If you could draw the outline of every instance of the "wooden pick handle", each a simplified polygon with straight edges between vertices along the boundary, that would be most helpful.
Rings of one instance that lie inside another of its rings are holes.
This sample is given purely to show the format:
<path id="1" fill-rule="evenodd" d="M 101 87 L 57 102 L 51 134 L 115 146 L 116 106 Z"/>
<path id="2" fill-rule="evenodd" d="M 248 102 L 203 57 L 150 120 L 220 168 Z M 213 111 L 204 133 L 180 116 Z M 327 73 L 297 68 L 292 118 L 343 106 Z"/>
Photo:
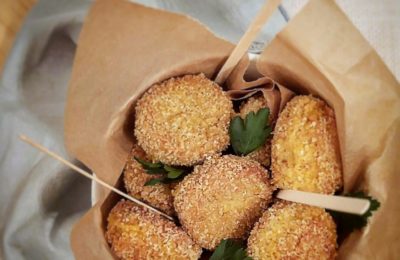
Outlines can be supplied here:
<path id="1" fill-rule="evenodd" d="M 23 141 L 29 144 L 35 148 L 54 158 L 75 171 L 80 174 L 96 182 L 104 187 L 137 204 L 141 206 L 145 207 L 154 212 L 165 217 L 170 220 L 174 220 L 172 217 L 145 203 L 139 200 L 134 198 L 99 179 L 95 176 L 78 167 L 72 163 L 66 160 L 59 155 L 49 150 L 43 146 L 35 142 L 29 138 L 24 135 L 20 135 L 19 138 Z"/>
<path id="2" fill-rule="evenodd" d="M 328 209 L 352 214 L 363 215 L 369 209 L 370 205 L 370 201 L 366 199 L 346 197 L 342 196 L 329 195 L 307 192 L 298 191 L 292 190 L 282 190 L 278 193 L 277 197 L 284 200 L 315 206 Z"/>
<path id="3" fill-rule="evenodd" d="M 219 72 L 215 80 L 216 84 L 222 85 L 226 80 L 229 76 L 240 60 L 247 51 L 253 41 L 257 36 L 264 25 L 278 7 L 282 0 L 267 0 L 263 7 L 252 22 L 249 27 L 236 46 L 228 58 Z"/>

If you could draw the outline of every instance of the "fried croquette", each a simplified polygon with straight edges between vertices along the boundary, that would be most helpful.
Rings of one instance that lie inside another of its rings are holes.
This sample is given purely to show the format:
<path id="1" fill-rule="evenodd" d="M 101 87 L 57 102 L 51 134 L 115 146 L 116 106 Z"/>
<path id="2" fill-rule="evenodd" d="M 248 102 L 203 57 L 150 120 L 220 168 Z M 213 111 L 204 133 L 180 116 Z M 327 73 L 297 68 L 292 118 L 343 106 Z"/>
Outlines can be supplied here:
<path id="1" fill-rule="evenodd" d="M 201 75 L 188 75 L 178 78 L 172 78 L 161 83 L 153 85 L 138 102 L 136 108 L 135 134 L 139 144 L 150 157 L 165 164 L 190 166 L 203 161 L 207 157 L 222 152 L 229 144 L 228 128 L 233 110 L 233 106 L 229 97 L 217 84 Z"/>
<path id="2" fill-rule="evenodd" d="M 258 95 L 260 96 L 253 96 L 249 98 L 243 103 L 241 104 L 240 109 L 240 116 L 244 119 L 248 113 L 252 112 L 256 112 L 255 113 L 259 110 L 263 108 L 268 108 L 268 105 L 266 99 L 262 96 Z"/>
<path id="3" fill-rule="evenodd" d="M 142 200 L 150 205 L 159 209 L 163 211 L 169 215 L 173 215 L 175 211 L 173 207 L 173 198 L 171 192 L 171 184 L 160 184 L 152 186 L 145 186 L 145 183 L 150 180 L 156 178 L 160 178 L 160 175 L 151 175 L 147 174 L 141 164 L 135 160 L 135 157 L 145 160 L 149 160 L 150 159 L 140 147 L 135 143 L 132 149 L 125 167 L 123 177 L 124 184 L 127 191 L 130 195 L 138 199 Z"/>
<path id="4" fill-rule="evenodd" d="M 240 107 L 240 118 L 245 119 L 248 113 L 252 112 L 256 113 L 259 110 L 263 108 L 268 108 L 267 102 L 265 98 L 262 96 L 258 96 L 254 97 L 251 97 L 244 102 Z M 255 160 L 267 168 L 270 164 L 271 156 L 271 139 L 268 139 L 263 146 L 245 156 L 251 159 Z"/>
<path id="5" fill-rule="evenodd" d="M 323 209 L 306 205 L 282 201 L 278 201 L 264 213 L 251 232 L 248 242 L 248 253 L 254 260 L 273 259 L 305 259 L 309 260 L 316 259 L 335 259 L 337 246 L 336 241 L 337 237 L 336 232 L 336 226 L 331 216 Z"/>
<path id="6" fill-rule="evenodd" d="M 202 251 L 200 247 L 194 243 L 186 233 L 172 222 L 156 214 L 129 201 L 121 200 L 111 211 L 108 217 L 108 222 L 106 234 L 106 238 L 116 256 L 122 260 L 129 259 L 198 259 Z"/>
<path id="7" fill-rule="evenodd" d="M 272 141 L 271 158 L 271 167 L 273 182 L 278 188 L 296 190 L 329 194 L 333 194 L 342 184 L 341 163 L 337 133 L 334 112 L 328 105 L 319 99 L 309 96 L 296 96 L 286 104 L 277 121 Z"/>
<path id="8" fill-rule="evenodd" d="M 272 191 L 268 178 L 268 173 L 258 162 L 242 157 L 230 155 L 226 155 L 221 157 L 214 157 L 206 160 L 204 164 L 195 167 L 193 173 L 185 177 L 183 181 L 179 183 L 174 191 L 174 206 L 181 224 L 195 242 L 204 248 L 212 250 L 217 246 L 222 239 L 236 239 L 245 240 L 252 226 L 257 220 L 261 216 L 262 212 L 267 206 L 271 199 Z"/>

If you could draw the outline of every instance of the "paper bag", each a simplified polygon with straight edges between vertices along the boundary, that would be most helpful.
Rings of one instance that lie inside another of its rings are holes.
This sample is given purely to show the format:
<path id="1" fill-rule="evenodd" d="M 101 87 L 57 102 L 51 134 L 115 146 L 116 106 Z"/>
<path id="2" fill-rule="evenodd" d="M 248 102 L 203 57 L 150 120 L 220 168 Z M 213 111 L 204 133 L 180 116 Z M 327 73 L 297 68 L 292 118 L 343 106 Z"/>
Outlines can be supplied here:
<path id="1" fill-rule="evenodd" d="M 264 79 L 247 82 L 243 74 L 249 63 L 244 58 L 228 80 L 227 88 L 234 88 L 230 91 L 232 98 L 240 98 L 258 91 L 262 91 L 277 114 L 293 94 L 285 86 L 299 93 L 311 93 L 325 99 L 335 109 L 342 154 L 345 190 L 365 189 L 381 202 L 381 207 L 364 230 L 352 233 L 340 246 L 339 257 L 350 259 L 394 259 L 400 247 L 396 241 L 400 234 L 400 205 L 396 202 L 400 194 L 396 187 L 400 177 L 395 171 L 400 168 L 400 161 L 396 160 L 400 151 L 400 88 L 398 83 L 374 51 L 335 4 L 329 0 L 312 0 L 276 37 L 260 56 L 257 66 Z M 173 76 L 203 72 L 210 78 L 214 77 L 234 46 L 216 37 L 201 25 L 187 17 L 149 8 L 119 0 L 99 0 L 93 6 L 82 30 L 74 65 L 68 96 L 65 120 L 65 143 L 70 153 L 89 167 L 102 179 L 111 184 L 117 183 L 133 141 L 133 112 L 135 100 L 152 84 Z M 104 235 L 107 214 L 118 198 L 113 194 L 106 193 L 103 197 L 75 226 L 71 236 L 71 245 L 77 259 L 110 259 L 114 257 L 105 240 Z M 256 89 L 242 89 L 256 86 Z"/>
<path id="2" fill-rule="evenodd" d="M 145 89 L 155 83 L 174 76 L 204 72 L 210 79 L 220 68 L 232 49 L 233 45 L 215 36 L 203 26 L 188 17 L 141 6 L 121 0 L 99 0 L 94 3 L 82 29 L 75 59 L 68 93 L 65 117 L 65 143 L 69 152 L 93 171 L 102 180 L 113 185 L 119 178 L 132 145 L 134 115 L 133 110 L 135 101 Z M 115 200 L 112 195 L 105 200 L 99 203 L 79 221 L 72 232 L 71 245 L 77 259 L 111 259 L 112 255 L 104 238 L 105 218 Z M 102 197 L 108 196 L 105 192 Z"/>
<path id="3" fill-rule="evenodd" d="M 343 166 L 344 191 L 364 189 L 381 202 L 381 207 L 370 220 L 369 225 L 362 231 L 354 232 L 339 248 L 339 258 L 348 259 L 398 259 L 400 255 L 400 213 L 400 190 L 398 186 L 400 182 L 400 102 L 400 85 L 378 55 L 334 2 L 329 0 L 311 0 L 306 6 L 276 37 L 261 55 L 258 68 L 261 73 L 292 89 L 304 93 L 313 93 L 323 98 L 334 108 L 337 122 Z"/>

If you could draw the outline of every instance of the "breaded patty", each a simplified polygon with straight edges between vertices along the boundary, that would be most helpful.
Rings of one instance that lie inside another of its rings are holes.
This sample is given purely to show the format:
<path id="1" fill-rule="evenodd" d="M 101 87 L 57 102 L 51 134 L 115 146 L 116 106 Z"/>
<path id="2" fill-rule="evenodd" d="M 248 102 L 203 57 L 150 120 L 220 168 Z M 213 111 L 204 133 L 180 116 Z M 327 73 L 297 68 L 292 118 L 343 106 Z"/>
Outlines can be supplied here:
<path id="1" fill-rule="evenodd" d="M 314 260 L 335 259 L 337 243 L 336 226 L 331 216 L 323 209 L 300 204 L 282 201 L 278 201 L 264 213 L 251 232 L 248 242 L 248 253 L 254 260 L 279 259 L 297 259 Z"/>
<path id="2" fill-rule="evenodd" d="M 338 139 L 336 126 L 334 112 L 325 102 L 311 96 L 296 96 L 286 104 L 277 121 L 272 141 L 271 162 L 271 167 L 273 179 L 273 183 L 279 188 L 321 193 L 328 194 L 333 194 L 342 184 L 341 163 Z"/>
<path id="3" fill-rule="evenodd" d="M 268 105 L 266 99 L 261 95 L 256 95 L 258 96 L 253 96 L 244 101 L 240 106 L 240 116 L 244 119 L 248 113 L 252 112 L 256 112 L 255 113 L 259 110 L 263 108 L 268 108 Z"/>
<path id="4" fill-rule="evenodd" d="M 241 104 L 240 109 L 240 118 L 245 119 L 248 113 L 252 112 L 256 113 L 259 110 L 263 108 L 268 108 L 267 102 L 265 98 L 264 97 L 260 95 L 260 96 L 251 97 Z M 246 157 L 257 161 L 264 166 L 267 167 L 270 165 L 271 155 L 271 138 L 267 139 L 264 145 L 258 149 L 248 154 Z"/>
<path id="5" fill-rule="evenodd" d="M 201 162 L 208 156 L 220 153 L 228 146 L 229 142 L 228 128 L 233 110 L 232 102 L 225 92 L 217 84 L 201 75 L 188 75 L 178 78 L 172 78 L 151 87 L 138 102 L 136 108 L 135 134 L 139 144 L 149 156 L 155 160 L 171 165 L 180 165 L 189 166 Z"/>
<path id="6" fill-rule="evenodd" d="M 268 173 L 258 162 L 242 157 L 230 155 L 219 157 L 215 157 L 208 160 L 202 165 L 196 166 L 193 173 L 185 177 L 183 181 L 179 183 L 174 191 L 174 205 L 179 219 L 183 227 L 197 244 L 207 249 L 211 250 L 215 248 L 222 239 L 246 239 L 247 236 L 252 226 L 257 220 L 261 216 L 262 212 L 267 206 L 271 198 L 272 190 L 268 178 Z"/>
<path id="7" fill-rule="evenodd" d="M 173 207 L 173 198 L 171 192 L 171 184 L 159 184 L 152 186 L 145 186 L 146 182 L 152 179 L 161 177 L 158 175 L 151 175 L 147 174 L 141 164 L 135 160 L 134 156 L 135 157 L 148 161 L 152 161 L 145 153 L 137 144 L 134 144 L 125 167 L 123 178 L 125 187 L 129 194 L 134 197 L 138 199 L 142 200 L 148 204 L 159 209 L 163 211 L 169 215 L 173 215 L 175 211 Z"/>
<path id="8" fill-rule="evenodd" d="M 186 233 L 172 222 L 156 214 L 129 201 L 121 200 L 111 211 L 108 217 L 106 236 L 107 241 L 111 244 L 111 248 L 117 257 L 124 260 L 127 259 L 175 259 L 198 259 L 202 251 L 200 247 L 194 243 Z"/>

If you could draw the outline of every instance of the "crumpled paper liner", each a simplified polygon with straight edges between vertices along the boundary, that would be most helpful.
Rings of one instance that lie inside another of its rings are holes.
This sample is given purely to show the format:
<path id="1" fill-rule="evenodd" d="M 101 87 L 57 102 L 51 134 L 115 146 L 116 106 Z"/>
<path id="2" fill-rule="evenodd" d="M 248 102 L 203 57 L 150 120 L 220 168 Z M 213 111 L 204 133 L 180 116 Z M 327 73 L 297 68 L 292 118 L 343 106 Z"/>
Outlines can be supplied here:
<path id="1" fill-rule="evenodd" d="M 368 226 L 362 231 L 353 232 L 342 244 L 339 250 L 339 258 L 348 259 L 398 259 L 400 255 L 400 232 L 400 190 L 397 185 L 400 181 L 399 167 L 400 141 L 400 85 L 381 59 L 344 14 L 332 1 L 311 0 L 307 5 L 277 36 L 261 55 L 258 68 L 261 73 L 292 89 L 317 94 L 328 102 L 335 110 L 343 163 L 344 191 L 364 189 L 381 202 L 381 207 L 371 218 Z"/>
<path id="2" fill-rule="evenodd" d="M 228 78 L 226 82 L 226 87 L 232 100 L 240 100 L 245 99 L 261 91 L 266 100 L 269 108 L 270 108 L 272 122 L 276 120 L 280 111 L 282 110 L 284 106 L 293 96 L 294 92 L 283 86 L 269 77 L 261 74 L 258 72 L 257 68 L 251 69 L 251 74 L 256 74 L 257 78 L 253 79 L 248 77 L 249 73 L 245 73 L 249 70 L 250 64 L 250 60 L 245 56 L 239 63 Z"/>
<path id="3" fill-rule="evenodd" d="M 243 58 L 226 83 L 232 97 L 237 100 L 261 90 L 267 99 L 275 117 L 293 94 L 288 88 L 299 93 L 312 93 L 326 100 L 335 110 L 342 155 L 345 190 L 365 189 L 381 202 L 381 207 L 370 220 L 370 224 L 361 231 L 353 232 L 339 248 L 339 258 L 364 259 L 396 259 L 400 251 L 400 217 L 399 190 L 400 175 L 395 173 L 400 167 L 400 86 L 375 52 L 335 4 L 329 0 L 311 0 L 306 6 L 265 49 L 257 63 L 258 70 L 264 77 L 252 81 L 242 74 L 248 66 L 248 60 Z M 135 100 L 152 84 L 174 76 L 203 72 L 210 78 L 214 77 L 234 46 L 216 37 L 203 26 L 187 17 L 118 0 L 99 0 L 93 6 L 81 32 L 68 95 L 65 119 L 65 141 L 68 151 L 95 172 L 98 177 L 111 184 L 122 186 L 118 181 L 131 147 L 133 136 L 133 109 Z M 77 259 L 110 259 L 114 257 L 103 237 L 107 214 L 119 197 L 107 192 L 97 204 L 75 225 L 71 237 L 71 246 Z"/>

